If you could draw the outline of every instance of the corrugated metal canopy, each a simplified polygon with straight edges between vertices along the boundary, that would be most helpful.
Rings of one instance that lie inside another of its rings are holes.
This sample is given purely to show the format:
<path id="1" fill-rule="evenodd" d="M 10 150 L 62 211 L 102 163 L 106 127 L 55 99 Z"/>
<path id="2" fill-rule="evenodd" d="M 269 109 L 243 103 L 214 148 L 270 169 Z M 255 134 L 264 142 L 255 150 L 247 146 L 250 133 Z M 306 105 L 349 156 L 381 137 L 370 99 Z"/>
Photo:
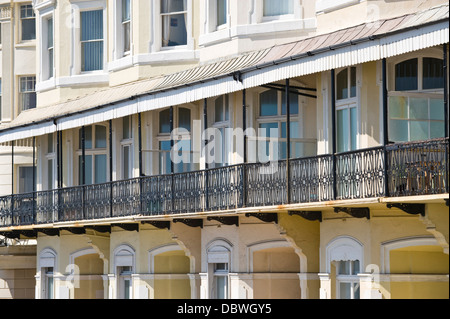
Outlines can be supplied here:
<path id="1" fill-rule="evenodd" d="M 145 80 L 106 89 L 63 103 L 22 112 L 14 121 L 0 128 L 0 143 L 45 134 L 52 131 L 67 129 L 168 106 L 181 104 L 257 86 L 288 78 L 319 72 L 336 68 L 375 60 L 448 42 L 448 28 L 449 6 L 445 4 L 422 12 L 365 24 L 258 51 L 247 53 L 236 57 L 199 66 L 183 71 L 157 78 Z M 245 75 L 241 83 L 230 76 L 238 71 Z"/>

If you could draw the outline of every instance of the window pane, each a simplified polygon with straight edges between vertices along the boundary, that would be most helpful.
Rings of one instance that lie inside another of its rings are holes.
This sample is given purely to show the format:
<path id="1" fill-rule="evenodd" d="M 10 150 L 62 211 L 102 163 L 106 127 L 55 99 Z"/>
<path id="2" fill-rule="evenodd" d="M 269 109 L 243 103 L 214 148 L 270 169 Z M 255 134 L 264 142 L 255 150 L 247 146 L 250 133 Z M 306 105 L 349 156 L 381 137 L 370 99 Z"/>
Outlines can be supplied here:
<path id="1" fill-rule="evenodd" d="M 444 88 L 444 75 L 443 60 L 439 59 L 431 58 L 423 58 L 423 89 L 427 89 Z"/>
<path id="2" fill-rule="evenodd" d="M 19 193 L 28 193 L 33 192 L 33 167 L 19 167 Z"/>
<path id="3" fill-rule="evenodd" d="M 179 114 L 178 112 L 179 118 L 179 128 L 183 128 L 189 131 L 191 130 L 191 110 L 186 108 L 179 108 Z"/>
<path id="4" fill-rule="evenodd" d="M 433 120 L 444 120 L 444 101 L 441 99 L 430 99 L 430 119 Z"/>
<path id="5" fill-rule="evenodd" d="M 51 158 L 47 163 L 47 176 L 48 174 L 47 181 L 47 189 L 50 190 L 54 189 L 54 185 L 53 170 L 53 161 Z"/>
<path id="6" fill-rule="evenodd" d="M 86 155 L 85 158 L 85 171 L 86 177 L 85 184 L 88 185 L 92 184 L 92 155 Z M 82 161 L 82 157 L 80 154 L 79 159 L 79 185 L 83 185 L 83 176 Z"/>
<path id="7" fill-rule="evenodd" d="M 107 181 L 107 164 L 106 159 L 107 161 L 107 156 L 103 154 L 101 155 L 95 155 L 95 184 L 104 183 Z"/>
<path id="8" fill-rule="evenodd" d="M 295 94 L 291 93 L 290 96 L 290 114 L 293 115 L 298 115 L 298 96 Z M 287 113 L 286 103 L 285 92 L 282 92 L 282 115 L 286 115 Z"/>
<path id="9" fill-rule="evenodd" d="M 407 97 L 399 96 L 393 96 L 389 97 L 389 108 L 390 118 L 403 119 L 407 119 L 408 117 L 408 99 Z"/>
<path id="10" fill-rule="evenodd" d="M 227 9 L 226 4 L 227 6 L 227 0 L 217 0 L 217 26 L 221 26 L 220 25 L 226 24 L 227 13 Z"/>
<path id="11" fill-rule="evenodd" d="M 265 129 L 265 131 L 261 130 L 261 137 L 270 137 L 275 138 L 279 137 L 278 128 L 278 123 L 261 123 L 260 125 L 260 129 Z"/>
<path id="12" fill-rule="evenodd" d="M 47 48 L 49 48 L 53 47 L 53 19 L 51 18 L 47 20 Z"/>
<path id="13" fill-rule="evenodd" d="M 349 150 L 356 150 L 357 146 L 356 144 L 357 140 L 357 111 L 356 107 L 352 107 L 351 109 L 350 107 L 350 131 L 351 145 L 351 149 Z"/>
<path id="14" fill-rule="evenodd" d="M 184 0 L 161 0 L 161 12 L 164 13 L 178 12 L 182 11 L 186 11 L 187 7 L 186 6 L 186 1 Z"/>
<path id="15" fill-rule="evenodd" d="M 444 121 L 431 121 L 430 124 L 430 138 L 440 138 L 444 137 L 445 133 L 445 128 Z"/>
<path id="16" fill-rule="evenodd" d="M 393 120 L 391 119 L 389 123 L 389 138 L 391 141 L 398 142 L 404 142 L 408 141 L 408 121 L 406 120 Z"/>
<path id="17" fill-rule="evenodd" d="M 223 102 L 223 96 L 221 96 L 215 100 L 215 122 L 220 122 L 224 121 Z"/>
<path id="18" fill-rule="evenodd" d="M 277 91 L 273 90 L 269 90 L 260 94 L 260 116 L 271 116 L 278 115 L 278 102 L 277 98 L 278 96 Z"/>
<path id="19" fill-rule="evenodd" d="M 123 24 L 123 34 L 124 40 L 123 38 L 124 44 L 123 42 L 124 48 L 124 52 L 126 52 L 130 51 L 131 44 L 130 23 L 131 22 L 127 22 Z"/>
<path id="20" fill-rule="evenodd" d="M 357 275 L 360 271 L 360 264 L 359 260 L 356 260 L 351 263 L 353 263 L 352 268 L 352 275 Z"/>
<path id="21" fill-rule="evenodd" d="M 179 173 L 191 171 L 192 165 L 191 142 L 190 140 L 180 140 L 182 141 L 177 141 L 175 147 L 176 157 L 174 157 L 175 163 L 174 162 L 174 167 L 175 173 Z"/>
<path id="22" fill-rule="evenodd" d="M 216 276 L 216 295 L 217 299 L 226 299 L 227 297 L 227 276 Z"/>
<path id="23" fill-rule="evenodd" d="M 356 97 L 356 67 L 352 67 L 350 68 L 351 70 L 350 87 L 350 97 Z"/>
<path id="24" fill-rule="evenodd" d="M 122 22 L 129 21 L 131 16 L 130 7 L 130 0 L 122 0 Z"/>
<path id="25" fill-rule="evenodd" d="M 264 16 L 275 16 L 289 14 L 293 14 L 294 10 L 293 9 L 293 0 L 280 0 L 276 1 L 270 0 L 264 0 L 264 8 L 263 10 Z"/>
<path id="26" fill-rule="evenodd" d="M 160 174 L 170 174 L 171 172 L 171 160 L 170 155 L 171 145 L 170 141 L 161 141 L 160 144 L 160 159 L 159 163 L 160 167 Z"/>
<path id="27" fill-rule="evenodd" d="M 427 121 L 411 121 L 410 124 L 410 139 L 411 141 L 424 140 L 428 139 L 429 133 L 429 122 Z"/>
<path id="28" fill-rule="evenodd" d="M 337 151 L 340 152 L 344 152 L 349 150 L 349 133 L 350 125 L 349 120 L 348 109 L 344 109 L 344 110 L 337 111 Z"/>
<path id="29" fill-rule="evenodd" d="M 339 275 L 350 275 L 350 261 L 339 261 Z"/>
<path id="30" fill-rule="evenodd" d="M 125 279 L 124 282 L 124 299 L 130 299 L 131 282 L 131 280 L 129 279 Z"/>
<path id="31" fill-rule="evenodd" d="M 295 138 L 299 138 L 299 123 L 296 121 L 291 121 L 290 124 L 290 138 L 294 139 Z M 282 122 L 281 125 L 281 137 L 283 138 L 287 138 L 286 122 Z"/>
<path id="32" fill-rule="evenodd" d="M 428 99 L 414 98 L 410 98 L 409 107 L 410 111 L 409 114 L 409 118 L 412 119 L 422 119 L 424 120 L 429 118 L 428 111 Z"/>
<path id="33" fill-rule="evenodd" d="M 92 147 L 92 126 L 86 126 L 84 129 L 84 148 L 87 149 L 91 149 Z M 81 135 L 80 136 L 80 142 L 81 144 Z M 82 145 L 80 144 L 80 149 Z M 80 134 L 81 134 L 81 130 L 80 129 Z"/>
<path id="34" fill-rule="evenodd" d="M 161 111 L 159 117 L 159 124 L 160 128 L 159 129 L 160 133 L 171 133 L 170 118 L 170 111 L 168 108 L 167 110 Z"/>
<path id="35" fill-rule="evenodd" d="M 131 133 L 130 116 L 127 116 L 122 119 L 123 125 L 123 134 L 122 139 L 127 139 L 131 138 Z"/>
<path id="36" fill-rule="evenodd" d="M 90 71 L 103 69 L 103 10 L 95 10 L 93 11 L 85 11 L 81 12 L 81 37 L 82 45 L 81 43 L 82 61 L 82 71 Z M 91 41 L 89 42 L 83 42 L 85 41 Z"/>
<path id="37" fill-rule="evenodd" d="M 99 70 L 103 69 L 103 41 L 96 41 L 90 42 L 82 43 L 82 71 L 92 71 Z"/>
<path id="38" fill-rule="evenodd" d="M 47 135 L 47 153 L 50 154 L 48 153 L 53 153 L 53 133 L 51 133 Z"/>
<path id="39" fill-rule="evenodd" d="M 348 69 L 345 69 L 338 73 L 336 81 L 337 82 L 337 86 L 336 91 L 337 89 L 336 95 L 338 100 L 342 99 L 346 99 L 349 97 L 348 94 Z"/>
<path id="40" fill-rule="evenodd" d="M 418 90 L 418 59 L 412 59 L 400 63 L 396 65 L 395 70 L 395 91 Z"/>
<path id="41" fill-rule="evenodd" d="M 186 18 L 186 14 L 171 14 L 173 15 L 163 16 L 162 19 L 162 46 L 165 47 L 175 46 L 182 45 L 186 45 L 187 43 Z"/>
<path id="42" fill-rule="evenodd" d="M 229 119 L 229 95 L 225 95 L 225 120 L 228 121 Z"/>
<path id="43" fill-rule="evenodd" d="M 95 147 L 98 148 L 106 148 L 107 143 L 106 134 L 106 128 L 105 126 L 97 125 L 95 127 Z"/>
<path id="44" fill-rule="evenodd" d="M 351 299 L 351 283 L 345 283 L 341 282 L 339 286 L 340 288 L 340 299 Z"/>
<path id="45" fill-rule="evenodd" d="M 21 97 L 22 99 L 21 104 L 22 110 L 28 110 L 36 107 L 36 93 L 22 93 Z"/>
<path id="46" fill-rule="evenodd" d="M 35 19 L 33 18 L 28 18 L 26 19 L 22 19 L 22 40 L 32 40 L 36 38 L 35 25 Z"/>
<path id="47" fill-rule="evenodd" d="M 130 173 L 130 146 L 124 146 L 123 149 L 123 179 L 127 179 L 131 178 Z"/>
<path id="48" fill-rule="evenodd" d="M 96 40 L 103 39 L 103 10 L 94 10 L 92 11 L 85 11 L 81 12 L 81 40 L 83 41 Z"/>

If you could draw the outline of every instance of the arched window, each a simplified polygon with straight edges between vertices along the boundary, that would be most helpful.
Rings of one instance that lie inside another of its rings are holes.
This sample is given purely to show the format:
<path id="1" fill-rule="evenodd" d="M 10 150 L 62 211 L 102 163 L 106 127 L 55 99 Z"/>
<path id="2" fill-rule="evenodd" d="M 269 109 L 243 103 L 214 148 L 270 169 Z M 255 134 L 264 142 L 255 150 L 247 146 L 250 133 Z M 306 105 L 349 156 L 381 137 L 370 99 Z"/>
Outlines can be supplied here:
<path id="1" fill-rule="evenodd" d="M 209 245 L 207 249 L 207 261 L 209 280 L 209 289 L 210 293 L 209 295 L 211 299 L 230 299 L 230 283 L 229 274 L 231 267 L 231 252 L 232 246 L 227 242 L 222 240 L 218 240 Z"/>
<path id="2" fill-rule="evenodd" d="M 286 118 L 287 110 L 285 93 L 274 89 L 269 89 L 259 94 L 258 124 L 260 141 L 257 146 L 265 149 L 265 153 L 268 158 L 269 154 L 269 139 L 277 139 L 278 153 L 278 158 L 274 159 L 287 159 L 287 131 Z M 299 113 L 299 104 L 298 95 L 292 93 L 289 95 L 290 103 L 290 118 L 291 158 L 296 158 L 304 155 L 303 142 L 299 141 L 302 136 L 301 120 Z"/>
<path id="3" fill-rule="evenodd" d="M 85 185 L 104 183 L 107 182 L 108 163 L 107 158 L 107 128 L 103 125 L 95 124 L 97 125 L 85 126 L 85 137 L 84 141 L 85 149 Z M 79 148 L 78 152 L 79 166 L 79 185 L 81 185 L 83 180 L 82 157 L 82 129 L 79 129 Z"/>
<path id="4" fill-rule="evenodd" d="M 114 254 L 114 269 L 116 274 L 117 282 L 117 297 L 120 299 L 133 299 L 133 293 L 132 287 L 133 287 L 131 275 L 135 272 L 135 253 L 134 249 L 129 246 L 125 245 L 121 245 L 115 249 Z"/>
<path id="5" fill-rule="evenodd" d="M 394 75 L 393 84 L 389 93 L 389 139 L 395 142 L 401 142 L 430 139 L 444 137 L 444 112 L 443 93 L 444 81 L 443 60 L 431 57 L 416 57 L 396 63 L 394 67 Z"/>
<path id="6" fill-rule="evenodd" d="M 327 261 L 327 272 L 332 274 L 332 280 L 334 280 L 336 289 L 336 297 L 339 299 L 359 299 L 360 295 L 360 287 L 358 273 L 362 272 L 363 268 L 363 247 L 361 243 L 350 237 L 343 236 L 335 239 L 327 245 L 326 251 Z"/>
<path id="7" fill-rule="evenodd" d="M 39 255 L 39 264 L 38 266 L 40 271 L 41 277 L 40 286 L 41 284 L 40 295 L 40 299 L 54 299 L 55 290 L 54 287 L 54 273 L 56 269 L 56 261 L 57 253 L 52 249 L 46 247 Z"/>
<path id="8" fill-rule="evenodd" d="M 191 140 L 191 130 L 192 112 L 191 108 L 183 107 L 174 107 L 173 112 L 173 132 L 171 132 L 170 117 L 170 109 L 166 109 L 160 112 L 159 113 L 159 131 L 158 135 L 159 147 L 159 174 L 168 174 L 172 173 L 171 168 L 171 161 L 174 160 L 174 173 L 188 172 L 194 169 Z M 171 135 L 174 140 L 174 149 L 171 151 Z"/>
<path id="9" fill-rule="evenodd" d="M 357 149 L 358 121 L 357 79 L 357 67 L 350 67 L 342 70 L 336 74 L 336 116 L 337 152 L 344 152 Z"/>

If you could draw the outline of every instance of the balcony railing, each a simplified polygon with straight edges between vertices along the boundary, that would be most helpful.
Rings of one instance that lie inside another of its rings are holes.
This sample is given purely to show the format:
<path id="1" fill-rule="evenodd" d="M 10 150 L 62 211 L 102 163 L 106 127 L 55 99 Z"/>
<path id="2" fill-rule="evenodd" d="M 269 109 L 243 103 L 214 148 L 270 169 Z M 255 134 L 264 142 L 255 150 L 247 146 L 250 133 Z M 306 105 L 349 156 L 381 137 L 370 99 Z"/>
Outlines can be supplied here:
<path id="1" fill-rule="evenodd" d="M 262 164 L 248 163 L 199 171 L 137 178 L 94 185 L 72 187 L 55 190 L 11 195 L 0 197 L 0 227 L 110 218 L 114 217 L 142 215 L 146 216 L 173 215 L 188 213 L 234 210 L 244 207 L 274 206 L 288 204 L 318 202 L 340 199 L 370 198 L 388 196 L 406 196 L 448 193 L 448 158 L 449 146 L 448 139 L 438 139 L 429 141 L 406 143 L 353 151 L 339 154 L 293 159 Z"/>

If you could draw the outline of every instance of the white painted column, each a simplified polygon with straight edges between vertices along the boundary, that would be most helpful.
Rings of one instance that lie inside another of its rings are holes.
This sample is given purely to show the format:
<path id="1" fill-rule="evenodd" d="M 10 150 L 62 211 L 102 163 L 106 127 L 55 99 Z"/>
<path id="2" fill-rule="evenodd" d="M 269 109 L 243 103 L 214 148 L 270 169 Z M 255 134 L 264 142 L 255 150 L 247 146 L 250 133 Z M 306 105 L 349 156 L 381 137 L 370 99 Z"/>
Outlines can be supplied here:
<path id="1" fill-rule="evenodd" d="M 320 299 L 331 299 L 331 283 L 330 274 L 326 273 L 320 273 L 318 274 L 320 281 Z"/>

